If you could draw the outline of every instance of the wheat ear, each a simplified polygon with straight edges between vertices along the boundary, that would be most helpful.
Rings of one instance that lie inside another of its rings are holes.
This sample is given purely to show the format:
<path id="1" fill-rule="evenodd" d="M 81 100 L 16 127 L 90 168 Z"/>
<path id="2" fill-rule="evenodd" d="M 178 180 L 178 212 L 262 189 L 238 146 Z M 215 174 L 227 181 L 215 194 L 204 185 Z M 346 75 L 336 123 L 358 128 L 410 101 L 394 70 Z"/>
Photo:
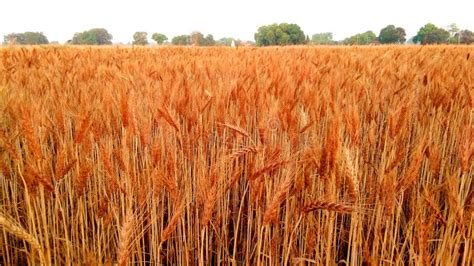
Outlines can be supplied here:
<path id="1" fill-rule="evenodd" d="M 45 259 L 42 252 L 42 249 L 39 243 L 36 238 L 29 233 L 24 229 L 14 223 L 14 222 L 0 214 L 0 227 L 2 227 L 8 232 L 16 237 L 25 241 L 30 244 L 33 249 L 37 251 L 38 251 L 41 265 L 45 265 Z"/>

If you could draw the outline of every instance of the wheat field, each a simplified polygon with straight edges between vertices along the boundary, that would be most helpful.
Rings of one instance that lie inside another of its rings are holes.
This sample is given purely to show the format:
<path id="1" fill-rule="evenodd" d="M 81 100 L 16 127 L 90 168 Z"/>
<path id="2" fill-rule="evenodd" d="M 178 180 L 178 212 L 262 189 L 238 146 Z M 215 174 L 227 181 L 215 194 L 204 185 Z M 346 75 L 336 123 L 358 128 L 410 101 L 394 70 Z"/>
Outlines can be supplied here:
<path id="1" fill-rule="evenodd" d="M 474 48 L 467 46 L 431 46 L 220 48 L 178 48 L 46 47 L 7 47 L 0 50 L 0 265 L 325 265 L 474 265 L 474 208 Z"/>

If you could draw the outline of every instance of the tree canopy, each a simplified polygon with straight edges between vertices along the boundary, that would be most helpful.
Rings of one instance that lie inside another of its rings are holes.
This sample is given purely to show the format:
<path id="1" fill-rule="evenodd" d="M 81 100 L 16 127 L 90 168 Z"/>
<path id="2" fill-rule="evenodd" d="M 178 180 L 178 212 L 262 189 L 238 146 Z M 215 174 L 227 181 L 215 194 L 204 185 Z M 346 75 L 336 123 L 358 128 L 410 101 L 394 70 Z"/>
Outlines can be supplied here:
<path id="1" fill-rule="evenodd" d="M 191 44 L 190 37 L 189 35 L 179 35 L 174 37 L 173 37 L 171 42 L 172 42 L 173 45 L 189 45 Z"/>
<path id="2" fill-rule="evenodd" d="M 89 45 L 103 45 L 112 44 L 111 39 L 112 41 L 112 35 L 108 33 L 109 32 L 105 29 L 101 28 L 95 28 L 90 30 L 75 34 L 71 42 L 72 44 Z"/>
<path id="3" fill-rule="evenodd" d="M 4 43 L 7 44 L 14 44 L 29 45 L 33 45 L 48 44 L 49 42 L 46 36 L 41 32 L 26 32 L 22 33 L 12 33 L 4 36 Z"/>
<path id="4" fill-rule="evenodd" d="M 195 45 L 196 46 L 212 46 L 216 44 L 216 42 L 212 34 L 208 34 L 205 36 L 200 32 L 196 31 L 191 33 L 190 38 L 191 44 Z"/>
<path id="5" fill-rule="evenodd" d="M 145 32 L 135 32 L 133 36 L 133 45 L 147 45 L 148 43 L 147 33 Z"/>
<path id="6" fill-rule="evenodd" d="M 202 45 L 204 42 L 204 36 L 201 32 L 195 31 L 190 34 L 190 40 L 191 44 L 198 46 Z"/>
<path id="7" fill-rule="evenodd" d="M 207 34 L 202 45 L 207 46 L 214 46 L 216 43 L 212 34 Z"/>
<path id="8" fill-rule="evenodd" d="M 459 44 L 460 42 L 460 38 L 459 34 L 460 30 L 456 23 L 451 23 L 447 28 L 447 30 L 449 33 L 450 34 L 449 43 L 454 44 Z"/>
<path id="9" fill-rule="evenodd" d="M 459 32 L 459 39 L 460 43 L 465 44 L 473 44 L 474 42 L 474 32 L 467 30 L 463 30 Z"/>
<path id="10" fill-rule="evenodd" d="M 377 38 L 374 32 L 370 31 L 365 31 L 367 32 L 357 34 L 345 39 L 343 42 L 344 44 L 353 45 L 363 45 L 373 43 L 377 40 Z"/>
<path id="11" fill-rule="evenodd" d="M 389 25 L 387 26 L 381 30 L 378 38 L 379 42 L 383 44 L 401 44 L 405 42 L 406 40 L 406 36 L 405 29 L 404 29 L 400 27 L 396 27 L 393 25 Z"/>
<path id="12" fill-rule="evenodd" d="M 450 38 L 450 33 L 446 30 L 438 27 L 431 23 L 428 23 L 419 30 L 417 34 L 414 38 L 414 42 L 416 43 L 427 44 L 437 44 L 448 43 Z"/>
<path id="13" fill-rule="evenodd" d="M 167 36 L 163 34 L 159 33 L 155 33 L 152 35 L 152 39 L 158 44 L 162 44 L 166 41 L 168 40 Z"/>
<path id="14" fill-rule="evenodd" d="M 306 42 L 306 37 L 304 33 L 301 29 L 297 24 L 282 23 L 280 24 L 274 24 L 262 26 L 258 29 L 257 33 L 254 35 L 257 46 L 285 45 L 291 45 L 302 44 Z"/>
<path id="15" fill-rule="evenodd" d="M 324 32 L 326 33 L 321 33 L 313 34 L 310 42 L 313 44 L 322 45 L 328 45 L 335 44 L 335 42 L 333 39 L 333 34 L 330 32 Z"/>
<path id="16" fill-rule="evenodd" d="M 181 35 L 173 37 L 171 41 L 173 45 L 185 45 L 206 46 L 211 46 L 216 45 L 216 42 L 212 34 L 207 34 L 205 37 L 201 32 L 197 31 L 193 31 L 190 35 Z"/>

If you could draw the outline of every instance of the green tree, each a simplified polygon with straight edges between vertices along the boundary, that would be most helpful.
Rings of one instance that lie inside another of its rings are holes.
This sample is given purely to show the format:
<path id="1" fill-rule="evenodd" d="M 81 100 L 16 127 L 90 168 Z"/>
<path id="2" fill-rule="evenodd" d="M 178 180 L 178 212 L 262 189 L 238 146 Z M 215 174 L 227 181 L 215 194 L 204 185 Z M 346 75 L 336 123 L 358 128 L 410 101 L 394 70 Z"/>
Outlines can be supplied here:
<path id="1" fill-rule="evenodd" d="M 98 37 L 88 31 L 85 31 L 81 33 L 76 33 L 73 37 L 71 41 L 72 44 L 83 45 L 91 45 L 98 44 L 97 38 Z"/>
<path id="2" fill-rule="evenodd" d="M 152 36 L 152 38 L 156 43 L 161 45 L 162 44 L 166 41 L 168 40 L 167 36 L 163 34 L 159 33 L 154 33 Z"/>
<path id="3" fill-rule="evenodd" d="M 321 33 L 313 34 L 311 39 L 311 43 L 313 44 L 322 45 L 330 45 L 335 43 L 333 39 L 333 33 L 329 32 L 324 32 L 326 33 Z"/>
<path id="4" fill-rule="evenodd" d="M 101 28 L 95 28 L 88 31 L 95 36 L 99 45 L 105 45 L 112 44 L 112 40 L 113 36 L 105 29 Z"/>
<path id="5" fill-rule="evenodd" d="M 46 36 L 41 32 L 25 32 L 23 33 L 15 33 L 9 34 L 4 36 L 4 43 L 7 44 L 12 44 L 31 45 L 35 45 L 48 44 L 49 42 Z"/>
<path id="6" fill-rule="evenodd" d="M 208 34 L 204 39 L 204 43 L 201 45 L 208 46 L 214 46 L 216 43 L 212 34 Z"/>
<path id="7" fill-rule="evenodd" d="M 145 32 L 135 32 L 133 36 L 133 45 L 147 45 L 148 43 L 147 33 Z"/>
<path id="8" fill-rule="evenodd" d="M 79 33 L 76 33 L 71 41 L 72 44 L 87 45 L 105 45 L 112 44 L 111 39 L 112 41 L 112 35 L 108 33 L 109 32 L 105 29 L 101 28 L 97 28 Z"/>
<path id="9" fill-rule="evenodd" d="M 465 44 L 473 44 L 474 42 L 474 32 L 467 30 L 463 30 L 459 32 L 459 37 L 460 43 Z"/>
<path id="10" fill-rule="evenodd" d="M 400 27 L 396 27 L 393 25 L 389 25 L 387 26 L 381 30 L 378 38 L 379 42 L 383 44 L 394 44 L 392 43 L 400 44 L 404 43 L 406 40 L 406 34 L 405 29 L 404 29 Z"/>
<path id="11" fill-rule="evenodd" d="M 460 29 L 459 28 L 456 24 L 457 23 L 453 23 L 448 26 L 448 31 L 450 35 L 449 42 L 449 43 L 454 44 L 459 44 L 460 42 L 460 37 L 459 33 Z"/>
<path id="12" fill-rule="evenodd" d="M 373 43 L 377 40 L 377 38 L 374 32 L 370 31 L 368 31 L 366 32 L 357 34 L 345 39 L 343 42 L 344 44 L 349 45 L 364 45 L 368 44 Z"/>
<path id="13" fill-rule="evenodd" d="M 189 45 L 191 44 L 190 40 L 190 36 L 188 35 L 180 35 L 172 38 L 172 41 L 171 41 L 173 45 Z"/>
<path id="14" fill-rule="evenodd" d="M 276 38 L 275 34 L 275 30 L 279 27 L 276 23 L 271 25 L 265 26 L 260 27 L 255 35 L 256 44 L 259 46 L 265 46 L 276 45 L 278 44 Z"/>
<path id="15" fill-rule="evenodd" d="M 281 23 L 280 25 L 279 25 L 283 32 L 288 35 L 289 39 L 289 43 L 287 44 L 304 44 L 306 41 L 306 37 L 304 33 L 298 25 L 296 24 Z"/>
<path id="16" fill-rule="evenodd" d="M 283 45 L 289 45 L 304 44 L 306 40 L 304 32 L 301 29 L 297 24 L 282 23 L 280 24 L 275 24 L 267 25 L 259 27 L 258 31 L 254 35 L 257 46 Z"/>
<path id="17" fill-rule="evenodd" d="M 23 34 L 19 33 L 10 33 L 12 34 L 5 35 L 4 38 L 4 44 L 26 44 L 26 41 Z"/>
<path id="18" fill-rule="evenodd" d="M 433 24 L 432 23 L 428 23 L 420 29 L 414 39 L 415 44 L 416 43 L 427 44 L 435 44 L 448 43 L 450 37 L 450 33 L 447 31 L 441 28 L 439 28 Z"/>
<path id="19" fill-rule="evenodd" d="M 49 42 L 46 36 L 41 32 L 25 32 L 24 34 L 27 44 L 48 44 Z"/>

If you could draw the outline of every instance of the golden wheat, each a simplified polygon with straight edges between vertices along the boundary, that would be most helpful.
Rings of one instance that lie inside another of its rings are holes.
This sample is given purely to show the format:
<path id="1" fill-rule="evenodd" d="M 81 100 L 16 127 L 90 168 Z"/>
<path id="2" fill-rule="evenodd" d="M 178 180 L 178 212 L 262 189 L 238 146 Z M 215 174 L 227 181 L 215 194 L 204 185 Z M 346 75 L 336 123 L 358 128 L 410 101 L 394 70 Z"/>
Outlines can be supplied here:
<path id="1" fill-rule="evenodd" d="M 129 264 L 176 265 L 242 264 L 249 265 L 320 265 L 344 262 L 353 265 L 393 264 L 398 265 L 472 265 L 474 230 L 474 126 L 473 122 L 474 64 L 473 46 L 287 47 L 226 49 L 190 47 L 128 48 L 106 47 L 25 47 L 0 47 L 0 224 L 5 233 L 0 234 L 0 264 L 11 265 L 40 262 L 49 265 Z"/>

